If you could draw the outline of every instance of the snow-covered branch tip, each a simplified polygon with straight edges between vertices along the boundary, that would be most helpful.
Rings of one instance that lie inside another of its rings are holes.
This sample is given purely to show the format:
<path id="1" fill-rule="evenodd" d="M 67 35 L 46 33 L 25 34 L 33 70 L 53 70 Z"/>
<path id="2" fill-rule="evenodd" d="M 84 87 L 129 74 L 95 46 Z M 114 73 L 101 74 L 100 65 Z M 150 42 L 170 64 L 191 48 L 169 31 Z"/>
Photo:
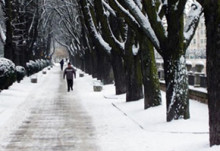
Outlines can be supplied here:
<path id="1" fill-rule="evenodd" d="M 1 40 L 4 44 L 6 40 L 6 37 L 5 32 L 4 32 L 2 27 L 1 26 L 0 24 L 0 34 Z"/>
<path id="2" fill-rule="evenodd" d="M 1 0 L 1 2 L 5 7 L 5 0 Z"/>
<path id="3" fill-rule="evenodd" d="M 70 46 L 60 41 L 56 38 L 55 37 L 55 41 L 60 44 L 60 45 L 64 47 L 69 51 L 71 55 L 74 55 Z"/>
<path id="4" fill-rule="evenodd" d="M 123 7 L 117 0 L 113 0 L 117 6 L 117 8 L 119 8 L 121 12 L 123 12 L 124 15 L 128 17 L 126 18 L 129 18 L 131 21 L 132 22 L 138 27 L 140 27 L 139 23 L 138 23 L 134 17 L 130 14 L 128 10 Z"/>
<path id="5" fill-rule="evenodd" d="M 117 16 L 115 12 L 109 5 L 110 4 L 108 4 L 103 0 L 102 1 L 103 5 L 114 17 L 118 17 Z"/>
<path id="6" fill-rule="evenodd" d="M 98 32 L 96 28 L 93 20 L 92 17 L 89 7 L 88 3 L 85 7 L 84 5 L 85 13 L 84 15 L 88 17 L 87 21 L 88 25 L 88 27 L 90 31 L 93 36 L 93 37 L 100 46 L 103 47 L 104 50 L 109 54 L 110 54 L 112 49 L 107 42 L 103 39 L 102 35 Z"/>
<path id="7" fill-rule="evenodd" d="M 141 27 L 143 31 L 149 38 L 150 39 L 154 46 L 157 50 L 160 50 L 160 43 L 157 36 L 156 36 L 155 32 L 152 27 L 149 21 L 148 16 L 144 15 L 140 9 L 134 2 L 133 0 L 123 0 L 129 9 L 131 13 L 137 21 Z"/>
<path id="8" fill-rule="evenodd" d="M 184 30 L 184 39 L 185 39 L 184 43 L 188 46 L 188 45 L 193 37 L 195 33 L 197 27 L 200 19 L 201 14 L 202 16 L 203 9 L 202 7 L 199 3 L 194 1 L 194 3 L 192 3 L 191 8 L 189 12 L 186 17 L 186 20 Z"/>

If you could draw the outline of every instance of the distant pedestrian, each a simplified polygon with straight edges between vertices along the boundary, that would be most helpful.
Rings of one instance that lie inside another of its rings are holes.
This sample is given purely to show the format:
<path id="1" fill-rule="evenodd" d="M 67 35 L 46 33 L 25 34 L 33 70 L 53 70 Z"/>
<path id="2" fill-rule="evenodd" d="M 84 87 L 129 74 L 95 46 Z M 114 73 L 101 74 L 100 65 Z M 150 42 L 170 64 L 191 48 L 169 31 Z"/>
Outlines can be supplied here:
<path id="1" fill-rule="evenodd" d="M 60 62 L 60 65 L 62 71 L 63 69 L 64 62 L 63 58 Z"/>
<path id="2" fill-rule="evenodd" d="M 67 89 L 69 93 L 70 89 L 73 90 L 73 78 L 76 77 L 76 71 L 71 65 L 71 63 L 68 63 L 68 67 L 66 68 L 65 69 L 63 74 L 63 78 L 64 80 L 66 75 L 67 85 Z"/>

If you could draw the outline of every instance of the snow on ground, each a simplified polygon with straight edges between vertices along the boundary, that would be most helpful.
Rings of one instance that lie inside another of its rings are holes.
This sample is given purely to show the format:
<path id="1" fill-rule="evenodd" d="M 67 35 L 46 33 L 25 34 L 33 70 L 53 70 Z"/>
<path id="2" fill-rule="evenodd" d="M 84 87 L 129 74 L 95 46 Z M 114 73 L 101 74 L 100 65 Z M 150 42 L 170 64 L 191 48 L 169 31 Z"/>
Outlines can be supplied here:
<path id="1" fill-rule="evenodd" d="M 114 95 L 114 85 L 106 85 L 102 92 L 93 92 L 93 84 L 96 80 L 91 78 L 91 76 L 87 75 L 83 78 L 77 78 L 75 87 L 78 95 L 89 113 L 93 118 L 97 132 L 99 145 L 101 146 L 101 150 L 110 151 L 120 150 L 133 151 L 140 151 L 144 150 L 155 151 L 193 151 L 197 150 L 202 151 L 216 151 L 220 149 L 220 147 L 214 147 L 210 148 L 209 145 L 208 109 L 206 105 L 190 99 L 190 110 L 191 116 L 190 120 L 181 120 L 169 122 L 166 122 L 165 92 L 162 92 L 163 102 L 161 106 L 156 107 L 144 110 L 144 104 L 143 99 L 139 101 L 126 103 L 125 100 L 125 95 L 118 96 Z"/>
<path id="2" fill-rule="evenodd" d="M 35 98 L 40 97 L 43 99 L 46 96 L 36 96 L 35 93 L 37 91 L 43 91 L 46 89 L 41 89 L 41 87 L 45 86 L 44 84 L 47 79 L 58 82 L 52 87 L 58 87 L 59 85 L 59 81 L 54 77 L 52 73 L 50 73 L 46 68 L 43 70 L 48 71 L 46 75 L 42 74 L 42 72 L 39 72 L 35 74 L 30 77 L 26 77 L 19 83 L 15 82 L 8 90 L 4 90 L 0 92 L 0 145 L 1 144 L 10 132 L 20 126 L 25 119 L 29 116 L 29 112 L 32 107 L 38 103 Z M 31 83 L 31 78 L 37 78 L 39 82 L 35 83 Z M 50 95 L 49 91 L 47 94 Z"/>
<path id="3" fill-rule="evenodd" d="M 144 104 L 143 100 L 127 103 L 125 101 L 125 95 L 120 95 L 118 96 L 114 95 L 114 85 L 105 85 L 102 92 L 93 92 L 93 83 L 98 82 L 86 73 L 84 77 L 77 77 L 74 83 L 74 89 L 76 96 L 85 108 L 88 113 L 92 118 L 96 132 L 97 144 L 100 148 L 101 151 L 151 151 L 193 151 L 197 150 L 202 151 L 215 151 L 220 150 L 219 146 L 209 148 L 208 121 L 208 112 L 207 105 L 191 100 L 190 103 L 191 120 L 181 120 L 169 122 L 166 122 L 165 95 L 166 94 L 162 93 L 163 99 L 163 105 L 145 110 L 143 110 Z M 13 84 L 8 90 L 4 90 L 0 94 L 0 141 L 9 135 L 10 130 L 15 129 L 28 116 L 28 112 L 30 108 L 37 104 L 35 97 L 47 97 L 45 96 L 35 96 L 33 92 L 42 91 L 41 87 L 44 86 L 44 80 L 52 80 L 54 87 L 58 87 L 60 81 L 49 71 L 45 76 L 40 71 L 37 75 L 38 79 L 38 84 L 29 83 L 31 78 L 27 77 L 18 84 L 18 83 Z M 55 67 L 51 70 L 60 71 L 59 67 Z M 49 91 L 47 95 L 56 95 Z M 79 69 L 77 73 L 81 72 Z"/>

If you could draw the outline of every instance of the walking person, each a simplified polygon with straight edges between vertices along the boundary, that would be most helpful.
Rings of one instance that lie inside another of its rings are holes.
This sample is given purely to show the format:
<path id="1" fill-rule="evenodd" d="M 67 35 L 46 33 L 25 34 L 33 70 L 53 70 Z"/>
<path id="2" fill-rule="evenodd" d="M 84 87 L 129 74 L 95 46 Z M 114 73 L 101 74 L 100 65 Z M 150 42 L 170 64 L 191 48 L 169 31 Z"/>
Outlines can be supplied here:
<path id="1" fill-rule="evenodd" d="M 73 90 L 73 78 L 76 77 L 76 71 L 71 65 L 71 63 L 68 63 L 68 67 L 66 68 L 65 69 L 63 74 L 63 78 L 64 80 L 66 75 L 67 85 L 67 90 L 69 93 L 70 89 Z"/>
<path id="2" fill-rule="evenodd" d="M 60 62 L 60 66 L 62 71 L 63 71 L 64 60 L 62 59 Z"/>

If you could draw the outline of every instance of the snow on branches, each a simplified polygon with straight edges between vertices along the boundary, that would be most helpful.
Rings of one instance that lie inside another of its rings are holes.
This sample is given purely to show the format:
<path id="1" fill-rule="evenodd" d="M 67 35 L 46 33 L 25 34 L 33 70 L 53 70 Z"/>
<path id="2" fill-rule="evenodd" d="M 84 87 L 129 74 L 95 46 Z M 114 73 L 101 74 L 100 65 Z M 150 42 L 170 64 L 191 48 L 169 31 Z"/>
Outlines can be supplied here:
<path id="1" fill-rule="evenodd" d="M 194 1 L 191 5 L 189 12 L 186 14 L 186 18 L 184 30 L 184 40 L 185 38 L 184 44 L 185 42 L 186 46 L 188 46 L 191 40 L 192 39 L 198 25 L 199 21 L 201 15 L 203 10 L 201 5 L 198 2 Z"/>

